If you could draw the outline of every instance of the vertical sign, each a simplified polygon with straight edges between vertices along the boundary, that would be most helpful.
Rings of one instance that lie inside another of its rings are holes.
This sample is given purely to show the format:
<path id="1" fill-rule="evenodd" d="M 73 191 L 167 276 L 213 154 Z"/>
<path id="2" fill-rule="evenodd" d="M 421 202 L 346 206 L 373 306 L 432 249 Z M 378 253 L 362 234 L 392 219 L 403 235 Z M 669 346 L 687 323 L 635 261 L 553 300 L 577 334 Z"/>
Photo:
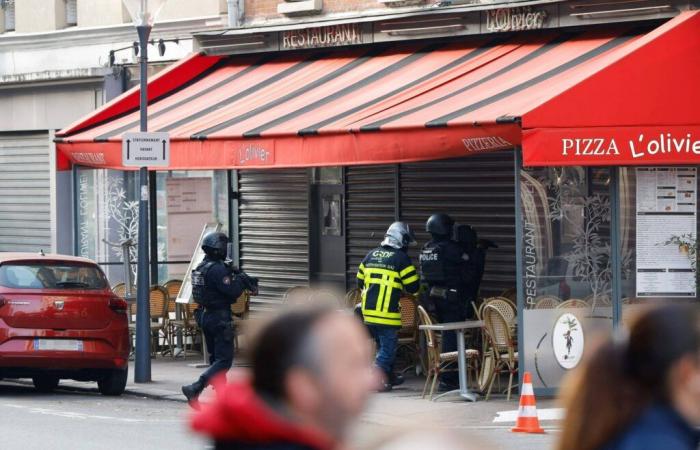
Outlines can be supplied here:
<path id="1" fill-rule="evenodd" d="M 636 245 L 636 289 L 638 297 L 696 297 L 696 279 L 695 266 L 690 259 L 696 254 L 691 247 L 695 245 L 697 225 L 697 169 L 693 167 L 646 167 L 637 169 L 636 202 L 637 206 Z"/>

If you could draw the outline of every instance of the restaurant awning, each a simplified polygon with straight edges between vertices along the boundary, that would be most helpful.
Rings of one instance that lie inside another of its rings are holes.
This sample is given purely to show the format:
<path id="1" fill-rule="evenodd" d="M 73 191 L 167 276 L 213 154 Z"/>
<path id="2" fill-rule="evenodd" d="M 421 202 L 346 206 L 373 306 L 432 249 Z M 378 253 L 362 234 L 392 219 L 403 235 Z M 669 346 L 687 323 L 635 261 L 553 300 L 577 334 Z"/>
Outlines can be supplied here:
<path id="1" fill-rule="evenodd" d="M 322 49 L 308 53 L 219 57 L 195 55 L 179 63 L 149 82 L 149 131 L 169 131 L 171 138 L 171 169 L 295 167 L 392 163 L 450 158 L 522 145 L 526 165 L 581 165 L 675 163 L 698 157 L 693 139 L 700 134 L 700 114 L 694 111 L 700 96 L 695 84 L 700 76 L 699 15 L 694 12 L 683 14 L 656 29 L 632 24 L 612 31 L 599 29 L 485 37 L 478 41 L 363 47 L 342 50 Z M 121 139 L 124 132 L 138 131 L 138 90 L 132 90 L 58 133 L 57 147 L 76 164 L 108 168 L 121 168 Z M 690 152 L 653 153 L 646 142 L 672 132 L 674 138 L 690 140 Z M 627 140 L 636 141 L 640 132 L 647 157 L 631 157 Z M 610 139 L 616 139 L 618 155 L 610 150 Z M 585 139 L 595 140 L 586 149 Z"/>

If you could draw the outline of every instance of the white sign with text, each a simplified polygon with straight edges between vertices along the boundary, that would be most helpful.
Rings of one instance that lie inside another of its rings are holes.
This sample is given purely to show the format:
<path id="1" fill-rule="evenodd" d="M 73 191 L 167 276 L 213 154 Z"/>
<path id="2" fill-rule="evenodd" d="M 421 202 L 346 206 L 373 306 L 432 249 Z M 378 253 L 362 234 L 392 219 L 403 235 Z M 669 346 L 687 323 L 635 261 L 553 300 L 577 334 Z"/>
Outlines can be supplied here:
<path id="1" fill-rule="evenodd" d="M 170 143 L 169 134 L 165 132 L 139 132 L 135 133 L 124 133 L 122 140 L 122 165 L 128 167 L 167 167 L 170 163 Z"/>

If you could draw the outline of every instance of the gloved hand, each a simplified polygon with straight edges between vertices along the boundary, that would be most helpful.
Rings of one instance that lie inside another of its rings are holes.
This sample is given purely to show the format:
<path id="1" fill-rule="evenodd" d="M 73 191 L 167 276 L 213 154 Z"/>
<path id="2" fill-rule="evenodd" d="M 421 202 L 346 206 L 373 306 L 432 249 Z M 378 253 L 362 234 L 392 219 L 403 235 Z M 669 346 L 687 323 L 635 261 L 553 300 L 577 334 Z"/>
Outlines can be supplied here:
<path id="1" fill-rule="evenodd" d="M 498 246 L 494 241 L 487 239 L 482 239 L 484 238 L 477 240 L 477 245 L 478 247 L 483 249 L 494 248 L 498 248 Z"/>
<path id="2" fill-rule="evenodd" d="M 241 270 L 237 275 L 240 279 L 245 289 L 249 291 L 253 295 L 258 295 L 258 286 L 259 282 L 258 278 L 251 277 Z"/>

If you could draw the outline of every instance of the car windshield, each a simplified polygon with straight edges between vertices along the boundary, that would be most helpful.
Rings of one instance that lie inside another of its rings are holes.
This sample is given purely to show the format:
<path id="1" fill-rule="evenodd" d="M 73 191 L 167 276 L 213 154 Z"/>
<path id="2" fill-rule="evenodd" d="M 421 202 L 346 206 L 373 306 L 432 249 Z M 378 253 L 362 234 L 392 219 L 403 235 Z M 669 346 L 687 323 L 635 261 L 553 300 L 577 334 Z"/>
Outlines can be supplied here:
<path id="1" fill-rule="evenodd" d="M 104 289 L 109 285 L 102 272 L 96 267 L 78 263 L 52 262 L 13 262 L 0 265 L 0 285 L 11 288 L 28 289 Z"/>

